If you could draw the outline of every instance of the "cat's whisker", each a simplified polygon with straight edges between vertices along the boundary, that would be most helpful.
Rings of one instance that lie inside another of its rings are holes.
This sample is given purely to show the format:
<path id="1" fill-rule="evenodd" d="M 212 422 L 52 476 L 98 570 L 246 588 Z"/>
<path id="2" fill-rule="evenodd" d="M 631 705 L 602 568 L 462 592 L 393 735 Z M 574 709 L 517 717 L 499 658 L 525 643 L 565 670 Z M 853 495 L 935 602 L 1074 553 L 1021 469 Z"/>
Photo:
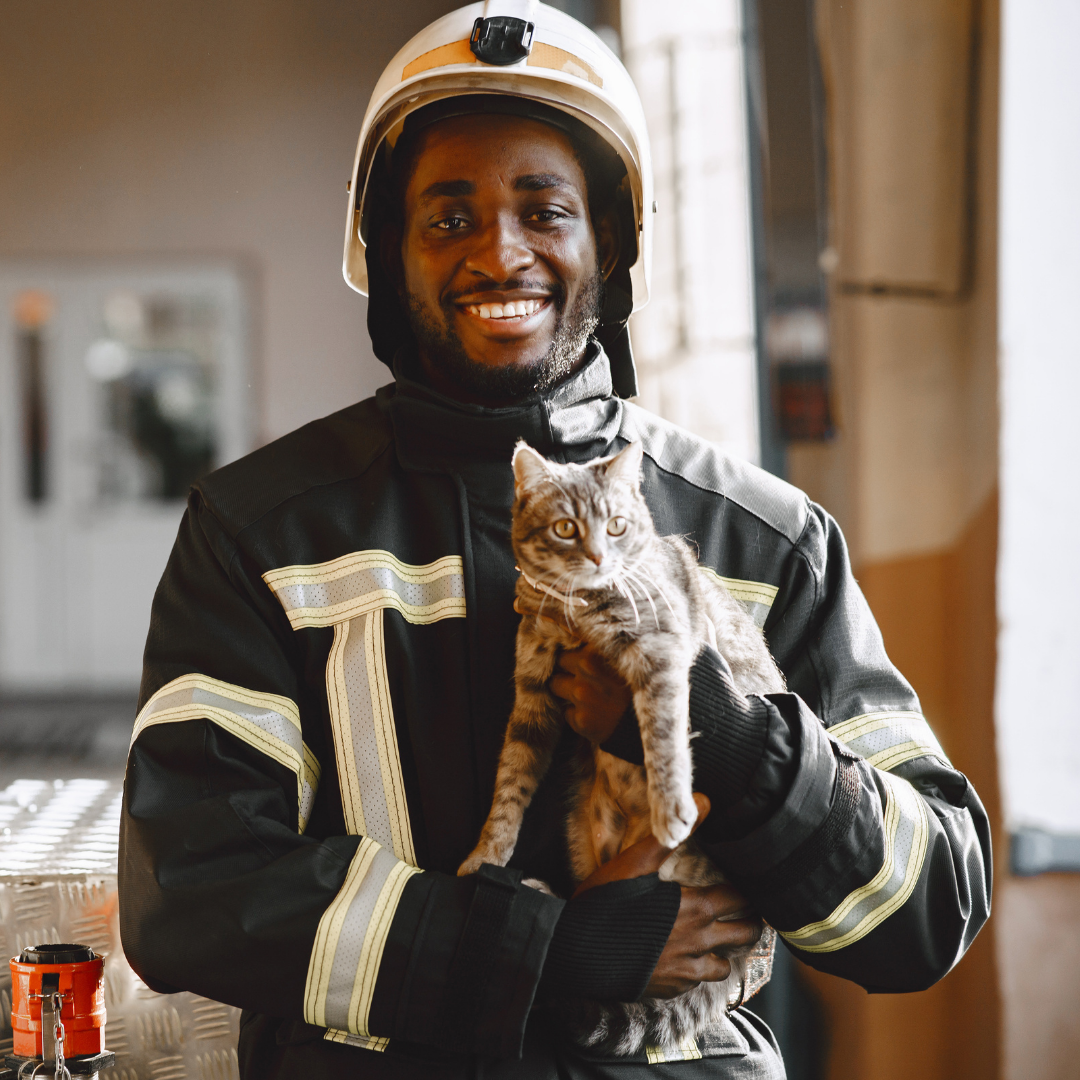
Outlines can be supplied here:
<path id="1" fill-rule="evenodd" d="M 613 578 L 613 582 L 622 594 L 627 598 L 634 612 L 636 624 L 640 626 L 640 617 L 637 606 L 631 593 L 620 577 L 617 576 Z"/>
<path id="2" fill-rule="evenodd" d="M 652 610 L 657 628 L 660 629 L 660 622 L 657 611 L 650 592 L 645 585 L 630 568 L 625 568 L 624 571 L 628 579 L 636 584 L 641 590 Z"/>
<path id="3" fill-rule="evenodd" d="M 668 608 L 670 613 L 675 616 L 674 610 L 666 594 L 662 588 L 647 569 L 639 563 L 636 565 L 635 569 L 639 568 L 642 575 L 653 585 L 657 592 Z"/>
<path id="4" fill-rule="evenodd" d="M 637 610 L 632 597 L 628 589 L 620 577 L 617 575 L 612 578 L 612 583 L 617 590 L 628 600 L 634 609 L 637 625 L 640 625 L 640 619 L 637 615 Z"/>

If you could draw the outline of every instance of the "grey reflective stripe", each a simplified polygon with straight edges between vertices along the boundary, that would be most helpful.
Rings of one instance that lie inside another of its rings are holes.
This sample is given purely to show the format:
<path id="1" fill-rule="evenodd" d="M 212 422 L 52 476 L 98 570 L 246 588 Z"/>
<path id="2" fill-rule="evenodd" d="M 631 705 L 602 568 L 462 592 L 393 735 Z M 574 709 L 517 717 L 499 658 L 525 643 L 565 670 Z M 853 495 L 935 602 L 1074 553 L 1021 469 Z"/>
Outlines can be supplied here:
<path id="1" fill-rule="evenodd" d="M 276 594 L 287 612 L 299 609 L 323 609 L 333 607 L 366 595 L 386 591 L 394 593 L 409 607 L 428 607 L 448 598 L 464 598 L 464 578 L 458 574 L 449 574 L 429 582 L 412 582 L 404 580 L 389 566 L 366 568 L 332 581 L 284 585 Z"/>
<path id="2" fill-rule="evenodd" d="M 334 646 L 341 649 L 340 669 L 343 676 L 344 700 L 339 702 L 338 720 L 348 736 L 339 759 L 345 771 L 341 781 L 350 789 L 350 800 L 355 806 L 356 819 L 350 831 L 371 837 L 390 850 L 395 848 L 386 796 L 383 769 L 377 735 L 374 703 L 377 699 L 369 680 L 376 675 L 373 664 L 369 667 L 371 621 L 378 616 L 372 613 L 344 624 Z"/>
<path id="3" fill-rule="evenodd" d="M 713 582 L 721 585 L 737 600 L 750 615 L 759 629 L 763 629 L 764 625 L 778 592 L 778 587 L 767 583 L 723 577 L 709 567 L 699 566 L 700 572 Z"/>
<path id="4" fill-rule="evenodd" d="M 817 953 L 836 951 L 862 939 L 904 904 L 913 891 L 925 860 L 929 831 L 926 807 L 918 794 L 907 781 L 886 773 L 879 773 L 887 793 L 882 822 L 885 855 L 882 867 L 871 881 L 850 893 L 826 919 L 789 932 L 779 931 L 782 936 L 799 950 Z"/>
<path id="5" fill-rule="evenodd" d="M 296 704 L 283 696 L 253 691 L 193 672 L 173 680 L 154 694 L 136 718 L 131 740 L 132 745 L 143 730 L 152 725 L 196 719 L 209 720 L 291 770 L 297 777 L 299 830 L 304 831 L 316 795 L 320 773 L 318 761 L 303 741 L 299 713 Z"/>
<path id="6" fill-rule="evenodd" d="M 904 762 L 921 756 L 932 755 L 947 763 L 948 760 L 925 718 L 920 713 L 910 712 L 884 711 L 879 713 L 863 714 L 829 728 L 829 733 L 874 766 L 884 771 L 889 771 Z"/>
<path id="7" fill-rule="evenodd" d="M 384 1049 L 371 1039 L 368 1027 L 370 1010 L 385 945 L 407 880 L 420 871 L 400 861 L 374 841 L 365 837 L 360 841 L 341 888 L 320 919 L 311 953 L 304 993 L 304 1017 L 307 1022 L 336 1032 L 325 1037 L 341 1042 L 347 1035 L 358 1035 L 371 1042 L 370 1049 Z"/>
<path id="8" fill-rule="evenodd" d="M 325 1019 L 328 1027 L 348 1030 L 355 985 L 367 935 L 382 889 L 398 862 L 389 851 L 380 848 L 376 853 L 346 912 L 333 956 L 325 1007 Z"/>
<path id="9" fill-rule="evenodd" d="M 293 628 L 336 625 L 374 610 L 390 607 L 396 610 L 409 622 L 423 624 L 449 617 L 465 617 L 463 562 L 459 556 L 446 556 L 426 565 L 406 564 L 387 551 L 375 549 L 355 552 L 321 564 L 291 566 L 266 572 L 263 578 L 282 604 Z"/>
<path id="10" fill-rule="evenodd" d="M 384 629 L 385 609 L 397 610 L 409 623 L 420 625 L 465 615 L 463 560 L 458 556 L 446 556 L 424 565 L 406 564 L 384 549 L 358 551 L 321 564 L 291 566 L 264 573 L 264 579 L 284 608 L 294 629 L 333 625 L 335 633 L 327 664 L 327 692 L 346 827 L 350 834 L 372 837 L 409 865 L 416 863 L 385 658 Z"/>

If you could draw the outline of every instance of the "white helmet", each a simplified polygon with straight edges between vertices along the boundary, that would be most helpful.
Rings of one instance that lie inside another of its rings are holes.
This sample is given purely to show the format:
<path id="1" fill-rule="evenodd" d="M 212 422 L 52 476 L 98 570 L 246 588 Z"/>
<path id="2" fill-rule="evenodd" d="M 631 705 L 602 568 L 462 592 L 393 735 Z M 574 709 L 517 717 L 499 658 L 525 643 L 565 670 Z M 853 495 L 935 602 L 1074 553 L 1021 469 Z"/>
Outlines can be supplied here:
<path id="1" fill-rule="evenodd" d="M 614 151 L 625 170 L 633 222 L 634 248 L 623 261 L 627 297 L 620 329 L 630 367 L 624 378 L 615 378 L 618 393 L 633 393 L 633 371 L 624 326 L 630 310 L 642 307 L 648 301 L 653 217 L 653 179 L 645 118 L 638 93 L 625 67 L 596 34 L 566 14 L 534 0 L 488 0 L 463 7 L 435 21 L 409 41 L 385 68 L 373 92 L 361 127 L 350 185 L 342 272 L 349 286 L 366 296 L 372 291 L 366 255 L 372 199 L 372 171 L 383 143 L 393 147 L 409 114 L 436 101 L 468 95 L 505 95 L 559 110 L 590 130 Z"/>

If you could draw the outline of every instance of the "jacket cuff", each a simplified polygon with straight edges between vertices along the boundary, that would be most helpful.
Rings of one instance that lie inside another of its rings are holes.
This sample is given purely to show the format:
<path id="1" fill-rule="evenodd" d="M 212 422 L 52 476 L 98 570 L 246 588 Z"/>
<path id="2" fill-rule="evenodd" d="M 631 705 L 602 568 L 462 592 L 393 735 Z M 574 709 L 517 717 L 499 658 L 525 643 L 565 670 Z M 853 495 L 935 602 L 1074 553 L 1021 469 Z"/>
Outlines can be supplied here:
<path id="1" fill-rule="evenodd" d="M 487 865 L 465 879 L 432 872 L 417 875 L 407 883 L 387 940 L 371 1011 L 370 1031 L 393 1039 L 436 1046 L 445 1052 L 519 1058 L 526 1023 L 554 929 L 565 902 L 521 884 L 521 872 Z"/>
<path id="2" fill-rule="evenodd" d="M 681 901 L 681 887 L 675 882 L 661 881 L 656 873 L 632 879 L 614 881 L 592 888 L 565 906 L 548 950 L 539 992 L 540 998 L 557 1000 L 578 999 L 631 1002 L 637 1000 L 644 992 L 675 923 Z"/>
<path id="3" fill-rule="evenodd" d="M 691 728 L 694 733 L 692 745 L 696 789 L 709 796 L 715 812 L 734 806 L 746 793 L 762 759 L 769 728 L 769 706 L 761 697 L 743 697 L 732 683 L 727 665 L 718 652 L 708 646 L 703 649 L 691 670 L 689 704 Z"/>

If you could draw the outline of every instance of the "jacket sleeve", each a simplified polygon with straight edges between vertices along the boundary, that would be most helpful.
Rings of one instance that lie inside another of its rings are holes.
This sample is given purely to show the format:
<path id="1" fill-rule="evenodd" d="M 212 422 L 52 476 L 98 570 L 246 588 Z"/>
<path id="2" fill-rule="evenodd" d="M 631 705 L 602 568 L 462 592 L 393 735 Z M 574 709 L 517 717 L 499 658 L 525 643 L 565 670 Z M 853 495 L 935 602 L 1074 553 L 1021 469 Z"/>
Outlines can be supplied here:
<path id="1" fill-rule="evenodd" d="M 189 990 L 239 1007 L 325 1028 L 327 1038 L 381 1049 L 388 1038 L 516 1056 L 562 901 L 521 885 L 520 873 L 495 867 L 467 879 L 418 870 L 365 836 L 306 834 L 307 822 L 323 820 L 319 803 L 335 793 L 318 791 L 322 748 L 318 707 L 307 696 L 301 658 L 279 604 L 195 492 L 154 600 L 138 714 L 127 766 L 120 841 L 119 883 L 121 940 L 131 965 L 150 986 L 161 991 Z"/>
<path id="2" fill-rule="evenodd" d="M 961 958 L 990 913 L 991 848 L 988 818 L 974 788 L 947 760 L 923 715 L 913 690 L 887 658 L 879 630 L 852 574 L 839 527 L 815 506 L 787 568 L 765 631 L 773 653 L 788 679 L 789 693 L 741 699 L 716 667 L 711 678 L 695 677 L 691 708 L 701 744 L 695 743 L 696 787 L 717 790 L 724 811 L 701 827 L 710 854 L 755 904 L 796 955 L 814 967 L 852 980 L 872 991 L 918 991 L 935 983 Z M 719 790 L 742 767 L 738 799 L 727 804 Z M 732 753 L 719 765 L 729 741 Z"/>

